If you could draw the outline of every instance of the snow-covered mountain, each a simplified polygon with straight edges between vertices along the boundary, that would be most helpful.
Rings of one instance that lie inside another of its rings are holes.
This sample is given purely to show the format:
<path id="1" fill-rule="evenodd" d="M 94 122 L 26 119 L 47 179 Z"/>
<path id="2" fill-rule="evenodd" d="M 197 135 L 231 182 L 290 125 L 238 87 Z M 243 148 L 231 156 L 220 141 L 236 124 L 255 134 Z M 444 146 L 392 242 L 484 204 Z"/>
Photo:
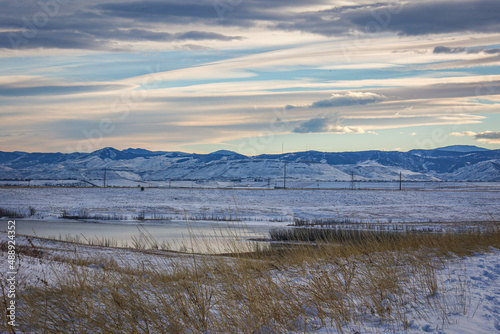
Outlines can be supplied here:
<path id="1" fill-rule="evenodd" d="M 236 180 L 253 178 L 265 180 L 282 178 L 286 164 L 287 179 L 298 180 L 349 181 L 353 173 L 357 180 L 385 181 L 398 180 L 401 172 L 405 180 L 493 181 L 500 181 L 500 150 L 489 150 L 473 146 L 452 146 L 429 150 L 414 150 L 407 152 L 368 151 L 335 153 L 311 151 L 271 155 L 267 154 L 251 157 L 224 150 L 206 154 L 194 154 L 178 152 L 151 151 L 138 148 L 119 151 L 109 147 L 89 153 L 46 153 L 0 152 L 0 179 L 63 179 L 92 180 L 101 179 L 105 169 L 108 179 L 118 178 L 137 181 L 156 180 Z"/>

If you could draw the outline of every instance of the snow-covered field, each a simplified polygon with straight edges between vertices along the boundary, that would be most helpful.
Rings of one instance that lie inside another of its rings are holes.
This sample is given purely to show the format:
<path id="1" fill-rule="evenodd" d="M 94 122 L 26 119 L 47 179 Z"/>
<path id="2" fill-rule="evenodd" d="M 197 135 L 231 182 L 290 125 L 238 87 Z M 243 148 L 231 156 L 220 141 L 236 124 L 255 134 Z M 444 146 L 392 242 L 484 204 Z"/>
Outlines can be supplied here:
<path id="1" fill-rule="evenodd" d="M 233 181 L 227 180 L 223 181 L 217 180 L 146 180 L 148 181 L 123 178 L 108 178 L 105 183 L 109 187 L 136 187 L 141 186 L 148 187 L 171 188 L 233 188 L 256 189 L 276 189 L 284 187 L 283 177 L 275 179 L 255 178 L 238 179 Z M 399 180 L 385 181 L 362 181 L 355 179 L 354 183 L 351 181 L 329 181 L 321 180 L 293 179 L 287 178 L 286 187 L 290 189 L 363 189 L 398 190 L 400 185 Z M 500 182 L 431 181 L 412 181 L 404 180 L 401 185 L 403 189 L 424 190 L 438 189 L 463 190 L 483 190 L 500 191 Z M 75 180 L 43 179 L 37 180 L 0 180 L 0 186 L 12 186 L 61 187 L 101 187 L 104 183 L 104 179 Z"/>
<path id="2" fill-rule="evenodd" d="M 58 218 L 64 210 L 73 214 L 85 209 L 89 214 L 118 215 L 131 219 L 142 213 L 147 218 L 162 218 L 176 220 L 208 220 L 236 218 L 246 221 L 282 221 L 287 224 L 295 218 L 347 218 L 366 221 L 421 221 L 428 222 L 455 221 L 459 222 L 500 220 L 500 191 L 488 187 L 482 188 L 411 190 L 277 190 L 251 189 L 181 189 L 147 188 L 143 191 L 137 188 L 13 188 L 0 188 L 0 207 L 27 213 L 30 206 L 36 209 L 35 219 L 49 219 Z"/>
<path id="3" fill-rule="evenodd" d="M 491 248 L 488 253 L 482 254 L 477 253 L 461 258 L 456 257 L 442 263 L 433 275 L 436 279 L 438 293 L 430 296 L 420 291 L 421 287 L 415 286 L 415 300 L 405 306 L 406 331 L 375 315 L 368 316 L 354 324 L 346 324 L 339 327 L 335 325 L 314 320 L 318 315 L 312 309 L 307 332 L 316 333 L 380 333 L 384 332 L 482 334 L 493 333 L 500 330 L 500 250 Z M 49 288 L 58 284 L 62 277 L 73 275 L 75 271 L 93 273 L 106 272 L 106 266 L 111 263 L 118 268 L 125 268 L 141 263 L 165 272 L 170 271 L 180 263 L 191 263 L 192 257 L 188 255 L 156 252 L 145 253 L 131 250 L 68 244 L 35 238 L 28 242 L 25 237 L 17 237 L 17 247 L 31 247 L 43 253 L 40 257 L 23 256 L 19 258 L 17 277 L 21 289 L 29 289 L 34 286 Z M 272 279 L 278 284 L 292 284 L 297 289 L 308 286 L 317 274 L 311 267 L 310 273 L 278 272 L 271 271 Z M 389 309 L 392 303 L 398 304 L 401 297 L 388 295 L 381 303 Z M 6 266 L 0 266 L 0 275 L 6 275 Z M 6 242 L 7 238 L 6 234 L 0 234 L 0 242 Z M 78 269 L 68 259 L 78 259 Z M 414 279 L 409 272 L 410 282 Z M 361 266 L 357 271 L 364 272 Z"/>

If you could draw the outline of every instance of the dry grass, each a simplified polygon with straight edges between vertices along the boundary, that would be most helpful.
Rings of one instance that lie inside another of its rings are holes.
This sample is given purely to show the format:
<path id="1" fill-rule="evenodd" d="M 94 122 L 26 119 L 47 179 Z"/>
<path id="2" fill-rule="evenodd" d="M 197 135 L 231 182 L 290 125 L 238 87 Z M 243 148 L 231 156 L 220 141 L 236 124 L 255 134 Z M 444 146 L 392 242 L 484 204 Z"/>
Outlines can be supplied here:
<path id="1" fill-rule="evenodd" d="M 314 244 L 302 243 L 243 249 L 235 244 L 227 244 L 233 251 L 231 256 L 184 256 L 174 259 L 166 257 L 151 265 L 144 265 L 144 262 L 105 260 L 53 258 L 58 262 L 66 264 L 68 270 L 61 272 L 58 268 L 46 265 L 46 275 L 56 277 L 51 284 L 23 287 L 19 292 L 19 322 L 21 331 L 41 333 L 268 333 L 309 332 L 327 326 L 343 332 L 348 328 L 364 332 L 368 323 L 376 323 L 380 331 L 400 331 L 410 328 L 413 322 L 438 314 L 446 327 L 449 313 L 471 313 L 470 300 L 467 296 L 467 284 L 459 279 L 444 286 L 437 272 L 456 257 L 486 251 L 490 246 L 500 248 L 500 232 L 493 226 L 488 230 L 465 233 L 433 234 L 400 234 L 396 237 L 380 235 L 376 238 L 364 238 L 362 243 L 357 240 L 345 240 L 341 243 L 322 242 Z M 88 267 L 91 262 L 105 264 L 98 267 Z M 42 255 L 33 251 L 25 255 L 35 257 Z M 5 325 L 0 323 L 0 329 L 6 331 Z"/>

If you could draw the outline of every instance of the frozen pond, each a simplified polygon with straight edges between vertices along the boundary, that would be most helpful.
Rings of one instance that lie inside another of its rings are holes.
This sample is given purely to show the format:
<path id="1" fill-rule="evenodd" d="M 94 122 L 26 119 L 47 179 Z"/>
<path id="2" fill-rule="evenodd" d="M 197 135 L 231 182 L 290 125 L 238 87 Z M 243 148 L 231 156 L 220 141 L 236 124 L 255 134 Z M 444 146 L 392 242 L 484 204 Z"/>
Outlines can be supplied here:
<path id="1" fill-rule="evenodd" d="M 77 239 L 79 242 L 101 244 L 106 240 L 112 242 L 111 246 L 124 247 L 133 247 L 137 246 L 150 249 L 152 245 L 151 240 L 155 240 L 160 248 L 164 247 L 170 250 L 207 253 L 225 253 L 232 252 L 237 247 L 244 247 L 240 250 L 243 251 L 253 243 L 248 239 L 267 237 L 269 230 L 272 226 L 261 224 L 246 225 L 241 223 L 189 222 L 171 222 L 138 224 L 137 222 L 108 222 L 61 220 L 36 220 L 16 219 L 16 233 L 20 234 L 54 239 L 71 240 Z M 7 231 L 7 220 L 3 219 L 0 223 L 0 231 Z"/>

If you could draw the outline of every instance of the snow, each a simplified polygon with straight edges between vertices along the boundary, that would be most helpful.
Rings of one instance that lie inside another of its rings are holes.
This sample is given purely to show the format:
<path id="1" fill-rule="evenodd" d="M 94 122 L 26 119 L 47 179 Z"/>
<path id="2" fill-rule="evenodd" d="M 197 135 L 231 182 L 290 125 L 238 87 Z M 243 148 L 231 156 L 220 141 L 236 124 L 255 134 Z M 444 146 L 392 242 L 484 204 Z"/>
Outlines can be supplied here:
<path id="1" fill-rule="evenodd" d="M 469 179 L 484 180 L 486 181 L 490 179 L 490 175 L 496 174 L 500 169 L 500 162 L 497 160 L 489 160 L 485 161 L 479 162 L 473 165 L 469 165 L 458 169 L 452 173 L 446 175 L 446 177 L 451 180 L 465 180 Z"/>
<path id="2" fill-rule="evenodd" d="M 485 334 L 500 331 L 500 250 L 491 247 L 486 254 L 476 254 L 462 258 L 452 258 L 436 271 L 440 291 L 444 291 L 446 296 L 431 297 L 430 302 L 438 305 L 445 297 L 448 304 L 445 308 L 444 319 L 439 306 L 435 312 L 408 308 L 409 329 L 405 333 L 423 333 Z M 149 266 L 161 266 L 162 270 L 171 270 L 177 261 L 188 261 L 193 258 L 186 255 L 162 252 L 142 252 L 131 250 L 69 244 L 50 240 L 32 238 L 30 244 L 25 237 L 17 236 L 17 246 L 28 246 L 32 244 L 38 249 L 44 252 L 43 260 L 26 256 L 19 257 L 18 277 L 24 289 L 33 286 L 51 285 L 57 281 L 57 276 L 74 273 L 74 267 L 67 262 L 60 261 L 61 258 L 69 259 L 77 256 L 84 270 L 102 270 L 109 259 L 113 259 L 113 263 L 121 267 L 131 263 L 145 263 Z M 340 329 L 328 323 L 317 330 L 312 329 L 308 332 L 322 334 L 358 331 L 364 333 L 394 332 L 394 328 L 375 317 L 366 317 L 362 324 L 345 326 Z M 5 242 L 7 238 L 6 234 L 0 234 L 0 242 Z M 5 275 L 6 270 L 5 266 L 0 266 L 0 275 Z M 460 283 L 465 289 L 453 289 Z M 416 303 L 423 306 L 427 304 L 428 300 Z M 387 296 L 387 303 L 396 296 Z M 304 319 L 297 319 L 297 323 L 305 323 Z M 309 313 L 314 316 L 316 310 L 311 309 Z M 281 279 L 276 275 L 275 280 Z M 56 258 L 60 260 L 49 261 Z"/>
<path id="3" fill-rule="evenodd" d="M 185 220 L 186 214 L 194 216 L 205 215 L 231 216 L 250 221 L 265 221 L 280 219 L 289 222 L 294 218 L 346 218 L 365 221 L 396 222 L 447 222 L 490 221 L 500 219 L 500 192 L 487 188 L 455 189 L 431 189 L 423 191 L 411 189 L 403 191 L 387 190 L 285 190 L 250 189 L 191 189 L 147 188 L 143 191 L 135 188 L 0 188 L 0 207 L 27 212 L 29 205 L 38 210 L 35 218 L 53 219 L 59 217 L 63 210 L 73 212 L 84 209 L 92 214 L 125 215 L 132 217 L 143 211 L 148 215 L 156 214 L 168 216 L 174 220 Z"/>
<path id="4" fill-rule="evenodd" d="M 17 275 L 22 278 L 22 283 L 27 286 L 32 285 L 36 285 L 45 282 L 49 283 L 57 281 L 57 276 L 71 275 L 74 271 L 73 267 L 69 262 L 61 261 L 61 259 L 73 259 L 86 260 L 91 263 L 85 266 L 91 269 L 95 269 L 101 267 L 106 260 L 114 261 L 119 267 L 125 267 L 133 263 L 138 263 L 147 262 L 157 267 L 167 270 L 171 269 L 170 265 L 174 259 L 183 259 L 189 255 L 169 252 L 153 252 L 155 251 L 142 252 L 132 249 L 113 248 L 70 243 L 47 239 L 31 237 L 28 242 L 28 237 L 16 235 L 16 247 L 33 247 L 42 252 L 43 256 L 39 257 L 23 256 L 18 256 L 18 262 Z M 7 242 L 8 238 L 6 233 L 0 233 L 0 243 Z M 0 277 L 3 277 L 8 271 L 6 266 L 0 266 Z"/>
<path id="5" fill-rule="evenodd" d="M 500 250 L 496 249 L 492 249 L 490 254 L 476 254 L 450 266 L 441 270 L 438 274 L 441 280 L 446 283 L 448 272 L 456 271 L 459 266 L 465 266 L 464 274 L 459 275 L 456 279 L 463 279 L 469 287 L 471 314 L 463 315 L 452 315 L 452 320 L 450 324 L 446 324 L 445 328 L 437 331 L 436 327 L 441 327 L 442 319 L 429 319 L 427 324 L 420 325 L 420 330 L 429 332 L 444 333 L 469 334 L 492 333 L 500 330 Z M 419 332 L 418 325 L 409 332 Z"/>
<path id="6" fill-rule="evenodd" d="M 460 281 L 466 288 L 466 296 L 452 294 L 452 289 L 448 289 L 450 293 L 447 297 L 447 301 L 459 300 L 466 301 L 466 312 L 459 308 L 446 314 L 444 320 L 442 314 L 436 313 L 428 313 L 424 319 L 416 320 L 419 316 L 413 313 L 408 314 L 409 319 L 416 318 L 410 321 L 410 326 L 408 330 L 396 331 L 407 333 L 429 333 L 444 334 L 448 333 L 459 334 L 488 334 L 500 331 L 500 250 L 491 248 L 489 253 L 479 254 L 447 262 L 445 266 L 436 272 L 438 281 L 445 290 L 448 285 Z M 324 327 L 313 333 L 345 333 L 353 332 L 369 333 L 394 332 L 393 328 L 374 319 L 367 321 L 358 330 L 349 326 L 343 327 L 341 332 L 335 327 Z"/>

